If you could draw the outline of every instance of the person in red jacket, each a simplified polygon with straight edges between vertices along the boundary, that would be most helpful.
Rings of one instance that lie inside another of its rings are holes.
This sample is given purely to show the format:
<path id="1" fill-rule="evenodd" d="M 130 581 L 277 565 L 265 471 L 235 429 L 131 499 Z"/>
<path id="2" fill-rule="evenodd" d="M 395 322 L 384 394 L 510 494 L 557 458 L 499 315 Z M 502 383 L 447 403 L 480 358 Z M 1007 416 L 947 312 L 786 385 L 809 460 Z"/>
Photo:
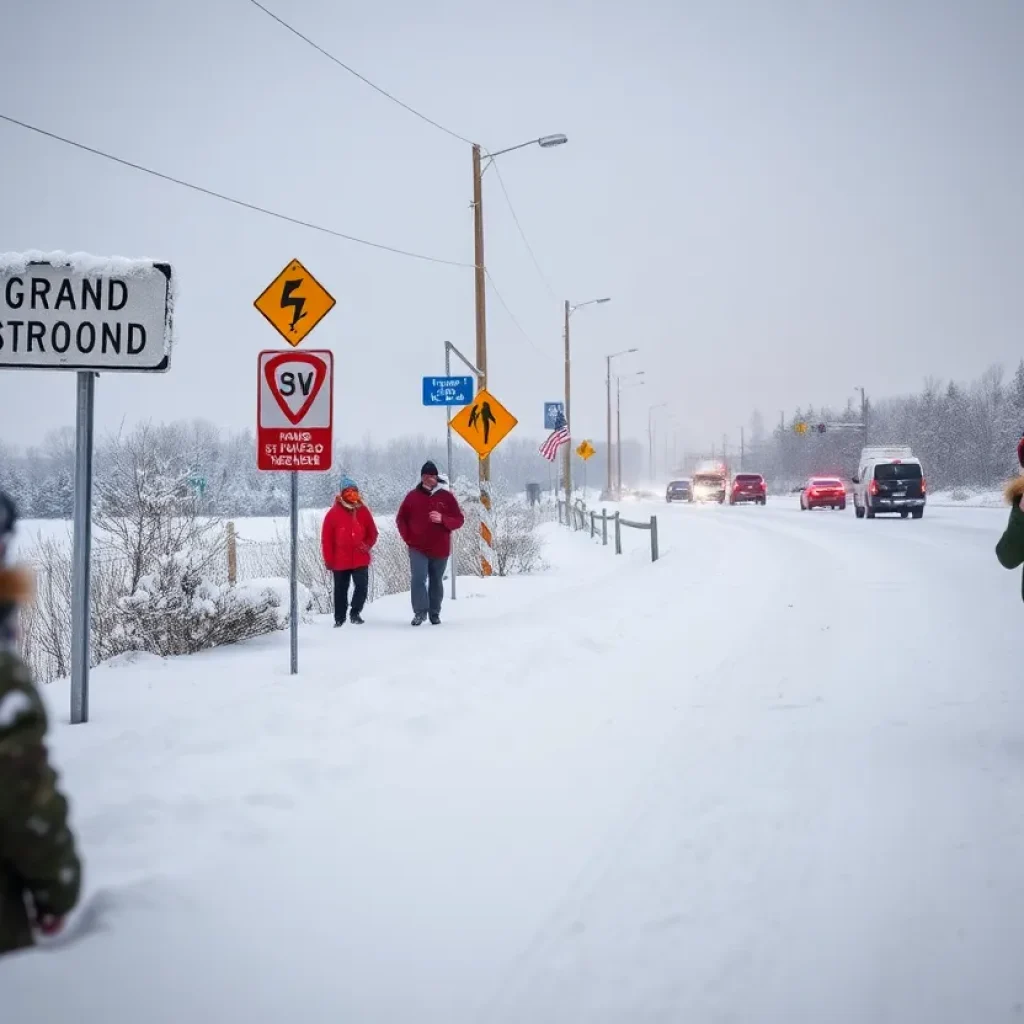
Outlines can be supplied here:
<path id="1" fill-rule="evenodd" d="M 412 583 L 411 596 L 414 615 L 412 626 L 420 626 L 428 617 L 433 625 L 440 624 L 444 572 L 451 552 L 451 533 L 463 526 L 464 516 L 454 495 L 448 490 L 439 486 L 439 474 L 435 464 L 429 460 L 421 469 L 421 483 L 407 494 L 397 514 L 397 526 L 402 539 L 409 549 Z"/>
<path id="2" fill-rule="evenodd" d="M 324 519 L 321 538 L 324 564 L 334 575 L 334 624 L 336 628 L 343 625 L 348 611 L 348 597 L 349 583 L 354 584 L 349 618 L 353 624 L 364 625 L 361 614 L 367 600 L 371 551 L 378 538 L 378 531 L 371 512 L 363 502 L 355 481 L 348 477 L 343 477 L 340 492 Z"/>

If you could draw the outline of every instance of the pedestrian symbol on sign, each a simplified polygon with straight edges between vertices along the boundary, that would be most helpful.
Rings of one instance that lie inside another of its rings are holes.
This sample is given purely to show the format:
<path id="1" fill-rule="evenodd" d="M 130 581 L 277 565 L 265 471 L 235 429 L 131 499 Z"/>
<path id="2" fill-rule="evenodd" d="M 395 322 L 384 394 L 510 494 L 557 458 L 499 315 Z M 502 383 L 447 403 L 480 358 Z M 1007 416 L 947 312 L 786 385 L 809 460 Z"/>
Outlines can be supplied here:
<path id="1" fill-rule="evenodd" d="M 469 427 L 479 431 L 482 423 L 484 446 L 488 446 L 489 442 L 491 425 L 497 421 L 487 400 L 474 404 L 471 410 L 468 423 Z"/>
<path id="2" fill-rule="evenodd" d="M 487 457 L 490 453 L 517 424 L 515 417 L 489 392 L 482 390 L 477 395 L 474 401 L 463 408 L 450 421 L 451 428 L 471 445 L 481 459 Z"/>

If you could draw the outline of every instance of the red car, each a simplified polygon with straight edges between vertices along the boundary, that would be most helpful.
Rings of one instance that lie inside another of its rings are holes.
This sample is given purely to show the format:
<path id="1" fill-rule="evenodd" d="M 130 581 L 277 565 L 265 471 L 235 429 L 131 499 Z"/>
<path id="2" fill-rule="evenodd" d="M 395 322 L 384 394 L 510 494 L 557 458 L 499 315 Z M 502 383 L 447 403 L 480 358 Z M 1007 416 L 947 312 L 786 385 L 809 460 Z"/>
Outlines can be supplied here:
<path id="1" fill-rule="evenodd" d="M 741 503 L 752 502 L 762 505 L 766 505 L 767 489 L 764 477 L 760 474 L 739 473 L 735 476 L 730 494 L 729 505 L 735 505 Z"/>
<path id="2" fill-rule="evenodd" d="M 846 506 L 846 491 L 844 483 L 838 478 L 832 477 L 812 477 L 801 491 L 800 506 L 802 510 L 827 507 L 834 509 L 845 510 Z"/>

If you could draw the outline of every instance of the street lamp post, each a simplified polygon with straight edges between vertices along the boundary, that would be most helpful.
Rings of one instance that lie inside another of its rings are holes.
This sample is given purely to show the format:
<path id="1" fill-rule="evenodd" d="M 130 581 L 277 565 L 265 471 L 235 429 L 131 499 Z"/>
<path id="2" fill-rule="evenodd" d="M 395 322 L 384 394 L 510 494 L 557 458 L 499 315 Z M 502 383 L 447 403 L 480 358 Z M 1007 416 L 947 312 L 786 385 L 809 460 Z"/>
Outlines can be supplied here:
<path id="1" fill-rule="evenodd" d="M 663 402 L 649 407 L 648 426 L 649 456 L 649 479 L 653 484 L 655 477 L 655 464 L 656 460 L 654 442 L 653 419 L 653 415 L 657 410 L 668 407 L 669 402 Z"/>
<path id="2" fill-rule="evenodd" d="M 472 146 L 474 231 L 475 305 L 476 365 L 480 372 L 479 388 L 488 387 L 488 376 L 486 326 L 486 267 L 484 255 L 484 234 L 482 196 L 482 178 L 488 166 L 497 156 L 534 145 L 548 149 L 568 142 L 564 134 L 545 136 L 491 153 L 483 153 L 478 143 Z M 490 485 L 490 456 L 480 459 L 479 472 L 481 510 L 480 534 L 481 568 L 483 576 L 492 576 L 492 555 L 493 535 L 490 524 L 491 512 Z"/>
<path id="3" fill-rule="evenodd" d="M 564 388 L 565 416 L 570 432 L 572 431 L 571 408 L 571 360 L 570 337 L 570 317 L 578 309 L 595 304 L 604 304 L 610 302 L 610 297 L 604 297 L 572 305 L 569 300 L 565 300 L 564 340 L 565 360 L 564 372 L 565 376 Z M 564 461 L 564 474 L 566 507 L 570 507 L 572 491 L 571 460 L 573 444 L 565 444 Z"/>
<path id="4" fill-rule="evenodd" d="M 860 392 L 861 402 L 861 410 L 862 424 L 864 432 L 864 445 L 867 446 L 868 430 L 868 418 L 866 393 L 864 387 L 856 387 L 855 390 Z"/>
<path id="5" fill-rule="evenodd" d="M 607 409 L 607 469 L 606 492 L 609 496 L 613 493 L 612 458 L 612 411 L 611 388 L 612 377 L 611 368 L 612 360 L 624 355 L 635 353 L 640 350 L 636 347 L 620 351 L 606 356 L 606 387 Z"/>
<path id="6" fill-rule="evenodd" d="M 644 385 L 645 381 L 634 379 L 645 375 L 645 371 L 642 370 L 624 377 L 616 376 L 616 389 L 617 393 L 616 402 L 616 453 L 617 469 L 616 476 L 617 480 L 616 495 L 621 500 L 622 486 L 622 454 L 621 431 L 621 393 L 623 380 L 631 380 L 632 384 L 627 384 L 627 387 Z"/>

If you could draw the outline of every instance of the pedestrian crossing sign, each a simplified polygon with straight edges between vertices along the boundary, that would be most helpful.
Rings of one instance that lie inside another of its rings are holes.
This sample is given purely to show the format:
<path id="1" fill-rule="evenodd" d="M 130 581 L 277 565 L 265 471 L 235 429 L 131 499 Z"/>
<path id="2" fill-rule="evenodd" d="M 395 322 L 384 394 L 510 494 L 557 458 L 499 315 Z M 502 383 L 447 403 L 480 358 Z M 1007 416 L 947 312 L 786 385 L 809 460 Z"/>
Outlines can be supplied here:
<path id="1" fill-rule="evenodd" d="M 474 400 L 451 419 L 450 425 L 477 453 L 480 459 L 486 458 L 515 427 L 518 421 L 495 397 L 485 390 L 480 390 Z"/>

